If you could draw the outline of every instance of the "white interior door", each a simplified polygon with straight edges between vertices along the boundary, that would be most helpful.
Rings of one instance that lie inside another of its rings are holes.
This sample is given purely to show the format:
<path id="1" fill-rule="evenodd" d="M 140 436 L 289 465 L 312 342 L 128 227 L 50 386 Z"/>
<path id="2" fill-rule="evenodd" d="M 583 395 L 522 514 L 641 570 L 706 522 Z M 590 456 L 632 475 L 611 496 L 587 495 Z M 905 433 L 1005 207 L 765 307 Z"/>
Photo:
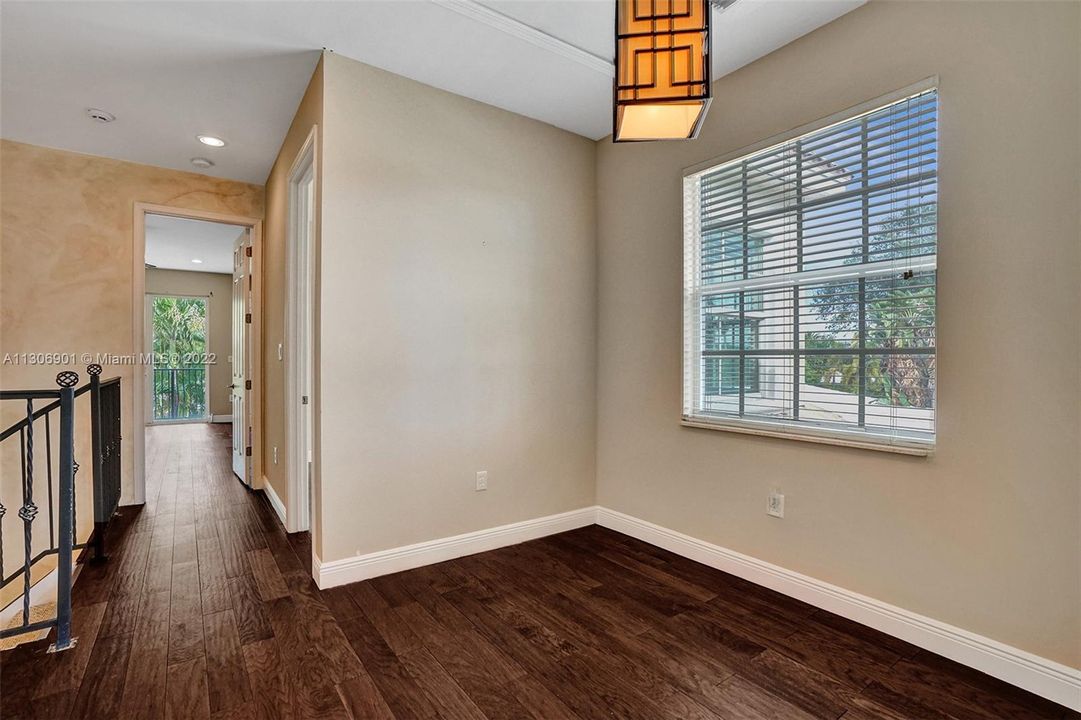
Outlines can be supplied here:
<path id="1" fill-rule="evenodd" d="M 246 484 L 251 485 L 251 457 L 248 452 L 251 442 L 250 408 L 249 397 L 252 374 L 250 339 L 252 295 L 251 284 L 250 230 L 245 229 L 238 237 L 234 244 L 233 257 L 232 334 L 231 370 L 232 374 L 230 387 L 232 404 L 232 467 L 235 474 Z"/>

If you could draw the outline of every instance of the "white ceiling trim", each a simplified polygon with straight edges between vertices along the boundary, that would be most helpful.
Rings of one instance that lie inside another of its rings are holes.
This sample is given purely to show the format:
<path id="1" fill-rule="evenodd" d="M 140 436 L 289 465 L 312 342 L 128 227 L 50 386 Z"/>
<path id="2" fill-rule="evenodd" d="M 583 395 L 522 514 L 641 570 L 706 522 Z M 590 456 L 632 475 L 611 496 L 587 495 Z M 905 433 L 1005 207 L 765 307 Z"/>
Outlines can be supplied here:
<path id="1" fill-rule="evenodd" d="M 430 0 L 435 4 L 527 42 L 535 46 L 571 60 L 594 71 L 614 78 L 614 63 L 608 60 L 492 9 L 474 0 Z"/>

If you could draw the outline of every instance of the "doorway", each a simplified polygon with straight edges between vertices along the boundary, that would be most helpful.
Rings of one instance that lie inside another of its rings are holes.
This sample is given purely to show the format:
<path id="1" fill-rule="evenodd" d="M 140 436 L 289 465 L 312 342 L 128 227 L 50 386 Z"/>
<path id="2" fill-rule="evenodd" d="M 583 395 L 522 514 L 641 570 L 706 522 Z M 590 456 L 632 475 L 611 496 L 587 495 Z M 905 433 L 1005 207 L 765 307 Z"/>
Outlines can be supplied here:
<path id="1" fill-rule="evenodd" d="M 316 401 L 313 378 L 314 278 L 314 250 L 316 227 L 316 129 L 312 128 L 288 174 L 288 220 L 286 318 L 286 380 L 287 392 L 286 411 L 288 508 L 286 514 L 287 532 L 309 531 L 311 527 L 311 501 L 314 448 L 314 409 Z"/>
<path id="2" fill-rule="evenodd" d="M 259 273 L 261 221 L 257 219 L 137 203 L 134 221 L 134 298 L 140 316 L 133 334 L 133 356 L 143 371 L 142 381 L 133 384 L 133 407 L 135 504 L 147 501 L 146 426 L 165 425 L 161 432 L 170 433 L 169 425 L 213 422 L 220 430 L 216 436 L 230 438 L 221 459 L 248 489 L 261 488 L 260 358 Z"/>

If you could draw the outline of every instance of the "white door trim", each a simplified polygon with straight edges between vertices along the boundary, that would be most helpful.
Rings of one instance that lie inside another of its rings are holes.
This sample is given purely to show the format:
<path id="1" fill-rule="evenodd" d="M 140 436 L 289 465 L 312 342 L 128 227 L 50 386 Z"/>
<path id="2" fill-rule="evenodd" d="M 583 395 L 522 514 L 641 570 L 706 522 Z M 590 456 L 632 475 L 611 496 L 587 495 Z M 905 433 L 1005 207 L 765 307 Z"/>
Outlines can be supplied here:
<path id="1" fill-rule="evenodd" d="M 253 455 L 253 488 L 261 488 L 262 466 L 262 302 L 261 291 L 262 219 L 252 217 L 140 202 L 135 202 L 133 208 L 132 271 L 132 352 L 135 359 L 131 387 L 132 483 L 132 493 L 122 495 L 120 504 L 143 504 L 146 500 L 145 465 L 146 391 L 146 366 L 141 361 L 145 351 L 144 313 L 145 277 L 145 216 L 149 214 L 226 223 L 250 228 L 253 253 L 253 304 L 252 347 L 257 354 L 253 363 L 253 390 L 250 403 Z"/>
<path id="2" fill-rule="evenodd" d="M 313 416 L 316 400 L 313 381 L 314 361 L 313 335 L 314 327 L 314 221 L 318 202 L 314 190 L 317 174 L 317 127 L 313 127 L 299 151 L 288 173 L 288 212 L 287 221 L 285 351 L 286 397 L 286 471 L 287 481 L 286 530 L 292 533 L 311 529 L 311 478 L 313 438 Z M 314 184 L 307 213 L 300 215 L 301 187 L 310 180 Z M 307 387 L 307 402 L 302 401 Z"/>

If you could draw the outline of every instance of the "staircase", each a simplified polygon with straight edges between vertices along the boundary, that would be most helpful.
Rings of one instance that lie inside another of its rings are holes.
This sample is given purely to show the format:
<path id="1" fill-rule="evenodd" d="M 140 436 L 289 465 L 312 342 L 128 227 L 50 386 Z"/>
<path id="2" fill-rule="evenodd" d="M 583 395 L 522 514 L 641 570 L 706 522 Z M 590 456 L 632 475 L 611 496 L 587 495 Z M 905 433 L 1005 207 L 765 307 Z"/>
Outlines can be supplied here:
<path id="1" fill-rule="evenodd" d="M 21 418 L 0 433 L 0 455 L 5 477 L 0 487 L 0 619 L 0 641 L 5 649 L 13 641 L 29 641 L 55 630 L 55 639 L 49 651 L 63 651 L 75 645 L 71 632 L 71 598 L 75 553 L 93 552 L 93 562 L 106 560 L 105 532 L 119 505 L 121 470 L 120 460 L 121 378 L 101 379 L 102 366 L 94 364 L 86 367 L 90 380 L 80 387 L 78 374 L 69 370 L 56 374 L 57 389 L 29 390 L 0 390 L 0 403 L 18 406 Z M 76 456 L 77 418 L 84 417 L 77 400 L 88 394 L 94 527 L 80 539 L 77 518 L 76 476 L 80 469 Z M 19 483 L 11 482 L 17 466 Z"/>

